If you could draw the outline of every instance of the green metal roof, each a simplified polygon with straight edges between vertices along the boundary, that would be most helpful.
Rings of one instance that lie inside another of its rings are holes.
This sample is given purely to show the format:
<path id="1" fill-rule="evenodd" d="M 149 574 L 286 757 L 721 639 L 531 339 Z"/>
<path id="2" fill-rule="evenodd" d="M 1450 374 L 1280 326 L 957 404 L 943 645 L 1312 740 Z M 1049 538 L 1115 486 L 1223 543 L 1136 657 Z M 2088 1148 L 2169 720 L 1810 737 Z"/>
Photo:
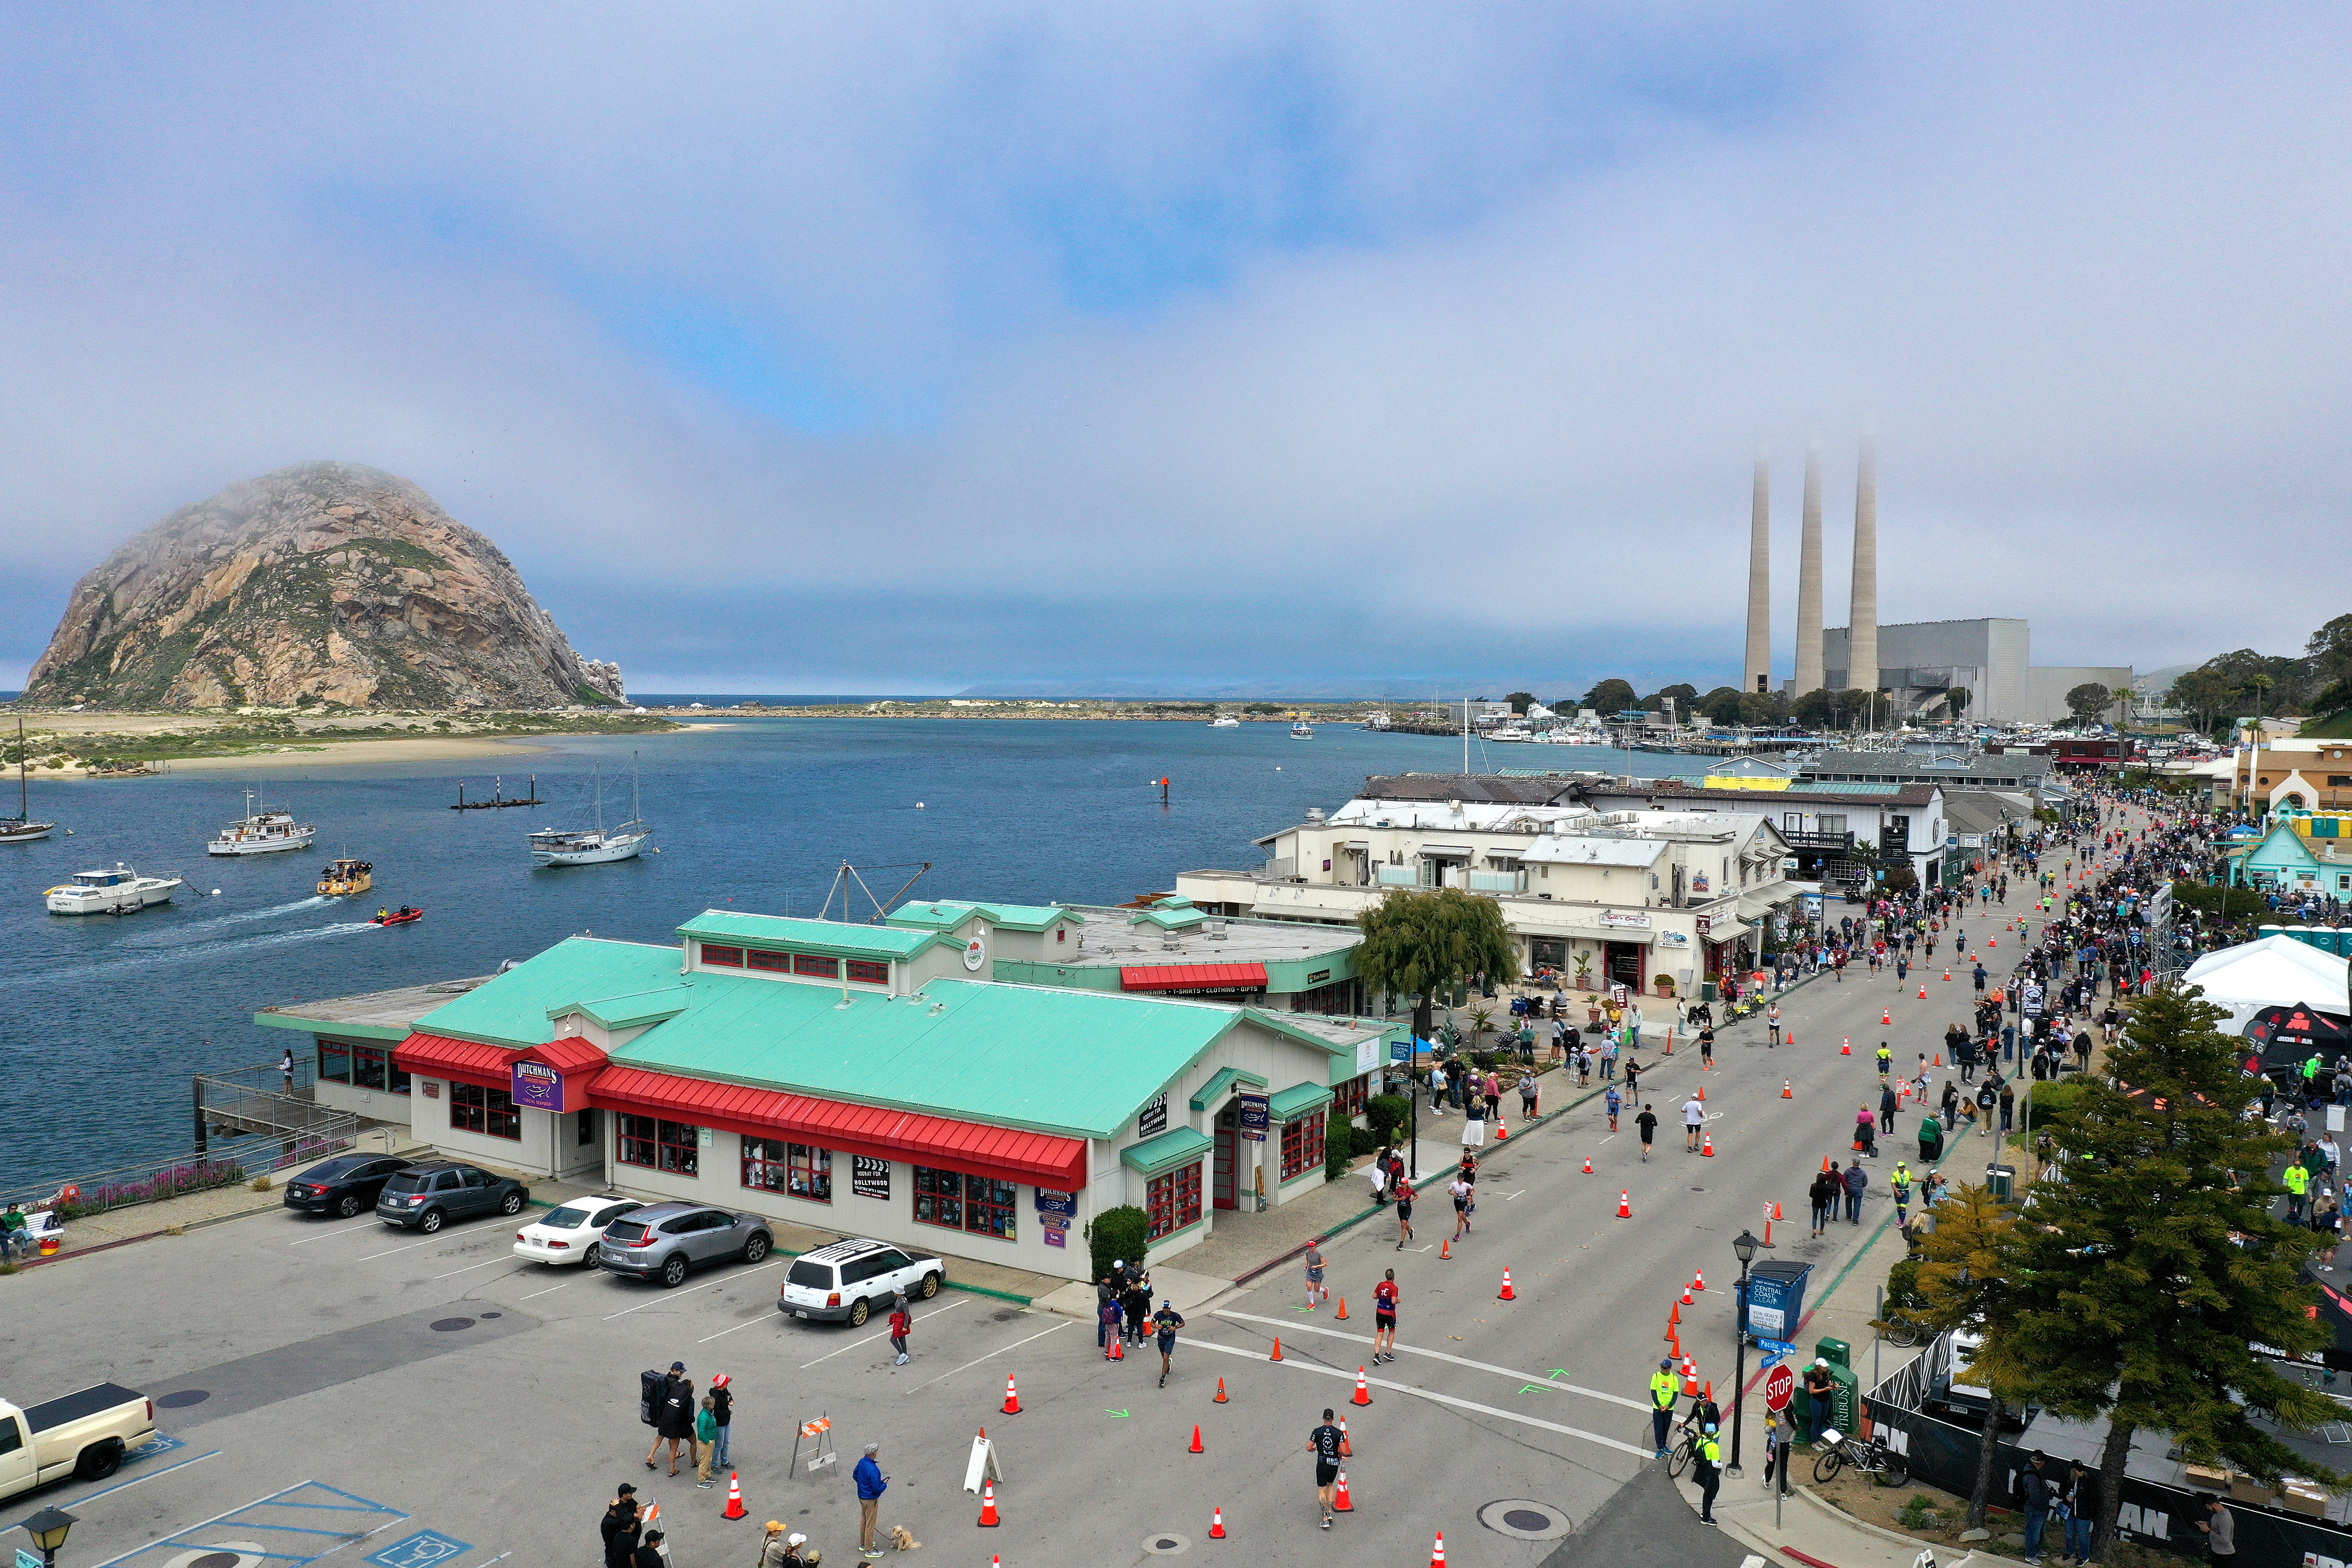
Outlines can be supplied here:
<path id="1" fill-rule="evenodd" d="M 564 941 L 416 1019 L 416 1028 L 430 1033 L 516 1047 L 550 1043 L 555 1037 L 550 1012 L 616 998 L 635 998 L 679 985 L 684 956 L 677 947 L 578 937 Z"/>
<path id="2" fill-rule="evenodd" d="M 1220 1069 L 1190 1100 L 1191 1109 L 1196 1111 L 1206 1111 L 1210 1106 L 1218 1102 L 1235 1082 L 1244 1082 L 1259 1089 L 1265 1088 L 1267 1080 L 1262 1076 L 1232 1067 Z"/>
<path id="3" fill-rule="evenodd" d="M 709 910 L 676 929 L 682 936 L 752 943 L 833 956 L 887 960 L 910 958 L 931 945 L 949 942 L 945 936 L 929 931 Z"/>
<path id="4" fill-rule="evenodd" d="M 1203 924 L 1208 918 L 1205 912 L 1191 905 L 1188 900 L 1181 907 L 1157 906 L 1130 917 L 1129 926 L 1150 923 L 1165 930 L 1186 930 Z"/>
<path id="5" fill-rule="evenodd" d="M 1052 906 L 1020 906 L 999 903 L 982 903 L 950 900 L 905 905 L 887 916 L 889 926 L 950 931 L 977 915 L 1002 929 L 1039 932 L 1059 923 L 1083 923 L 1083 917 L 1069 910 Z"/>
<path id="6" fill-rule="evenodd" d="M 1180 1128 L 1121 1151 L 1121 1163 L 1148 1177 L 1205 1156 L 1213 1147 L 1212 1139 L 1191 1128 Z"/>
<path id="7" fill-rule="evenodd" d="M 560 1003 L 547 1010 L 551 1021 L 575 1012 L 584 1015 L 607 1029 L 620 1029 L 647 1025 L 685 1012 L 691 993 L 684 983 L 648 993 L 574 1003 Z"/>
<path id="8" fill-rule="evenodd" d="M 1274 1095 L 1269 1100 L 1269 1114 L 1276 1121 L 1291 1120 L 1317 1110 L 1332 1102 L 1335 1097 L 1332 1089 L 1323 1085 L 1301 1084 Z"/>

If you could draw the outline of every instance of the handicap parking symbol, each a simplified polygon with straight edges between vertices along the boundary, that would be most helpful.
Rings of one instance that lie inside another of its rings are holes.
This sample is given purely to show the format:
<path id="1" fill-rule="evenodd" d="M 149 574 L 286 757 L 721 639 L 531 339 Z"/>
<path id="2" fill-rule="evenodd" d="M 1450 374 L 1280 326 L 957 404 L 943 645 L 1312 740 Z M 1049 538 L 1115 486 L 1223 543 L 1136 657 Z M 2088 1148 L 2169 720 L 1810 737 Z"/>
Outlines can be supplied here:
<path id="1" fill-rule="evenodd" d="M 471 1549 L 470 1545 L 428 1529 L 415 1533 L 370 1556 L 366 1561 L 384 1568 L 425 1568 L 448 1562 Z"/>

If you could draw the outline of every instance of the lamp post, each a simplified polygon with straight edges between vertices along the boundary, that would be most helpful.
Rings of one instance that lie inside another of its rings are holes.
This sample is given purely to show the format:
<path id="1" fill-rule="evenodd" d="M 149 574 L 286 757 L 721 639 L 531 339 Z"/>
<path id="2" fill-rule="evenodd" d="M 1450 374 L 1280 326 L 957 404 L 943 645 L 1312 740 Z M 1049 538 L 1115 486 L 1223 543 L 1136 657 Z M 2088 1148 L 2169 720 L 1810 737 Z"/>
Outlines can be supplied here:
<path id="1" fill-rule="evenodd" d="M 22 1526 L 44 1552 L 46 1563 L 54 1567 L 57 1553 L 65 1544 L 72 1526 L 77 1521 L 77 1516 L 55 1507 L 47 1507 L 23 1521 Z"/>
<path id="2" fill-rule="evenodd" d="M 1749 1266 L 1761 1244 L 1745 1226 L 1732 1247 L 1741 1269 L 1736 1289 L 1735 1342 L 1736 1346 L 1735 1398 L 1731 1456 L 1726 1474 L 1736 1477 L 1741 1474 L 1740 1460 L 1745 1375 L 1744 1372 Z"/>

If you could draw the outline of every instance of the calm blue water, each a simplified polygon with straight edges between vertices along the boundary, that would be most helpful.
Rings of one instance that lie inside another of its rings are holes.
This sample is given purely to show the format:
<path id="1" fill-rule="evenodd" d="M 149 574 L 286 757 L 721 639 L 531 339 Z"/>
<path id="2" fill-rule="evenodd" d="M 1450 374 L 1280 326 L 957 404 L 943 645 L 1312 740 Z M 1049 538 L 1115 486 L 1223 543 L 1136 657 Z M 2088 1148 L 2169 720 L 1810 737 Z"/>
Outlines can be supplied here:
<path id="1" fill-rule="evenodd" d="M 657 942 L 707 906 L 814 916 L 843 858 L 886 898 L 926 859 L 934 863 L 910 896 L 1110 903 L 1171 887 L 1179 870 L 1255 864 L 1251 839 L 1349 798 L 1369 773 L 1458 769 L 1460 741 L 1328 728 L 1297 742 L 1276 722 L 1215 731 L 1200 723 L 744 718 L 659 737 L 560 737 L 501 763 L 306 767 L 298 760 L 250 770 L 36 786 L 35 815 L 75 830 L 39 843 L 0 847 L 0 1084 L 18 1113 L 0 1144 L 0 1183 L 110 1167 L 185 1147 L 191 1074 L 274 1062 L 289 1035 L 250 1024 L 259 1006 L 486 973 L 580 931 Z M 608 824 L 627 815 L 630 752 L 639 752 L 644 809 L 663 852 L 606 866 L 535 870 L 525 854 L 525 831 L 589 822 L 592 765 L 602 763 Z M 190 879 L 173 904 L 120 918 L 49 916 L 39 896 L 54 881 L 115 860 Z M 242 811 L 247 786 L 320 826 L 314 850 L 238 859 L 206 857 L 203 843 Z M 1607 751 L 1498 746 L 1474 766 L 1544 765 L 1661 773 L 1674 759 Z M 320 866 L 336 853 L 373 860 L 376 889 L 359 900 L 319 900 L 310 892 Z M 516 795 L 535 772 L 548 808 L 459 813 L 447 809 L 462 779 L 469 798 L 488 796 L 494 770 Z M 378 905 L 425 907 L 424 921 L 390 929 L 366 923 Z M 1169 805 L 1147 781 L 1173 778 Z"/>

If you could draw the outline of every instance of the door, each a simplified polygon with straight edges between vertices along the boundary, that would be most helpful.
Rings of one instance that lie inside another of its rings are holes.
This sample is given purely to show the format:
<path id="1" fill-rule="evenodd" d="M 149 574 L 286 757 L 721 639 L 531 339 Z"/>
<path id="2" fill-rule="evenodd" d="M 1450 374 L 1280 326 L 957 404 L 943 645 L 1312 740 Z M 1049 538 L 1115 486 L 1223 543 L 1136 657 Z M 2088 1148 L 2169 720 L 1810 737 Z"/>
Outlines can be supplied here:
<path id="1" fill-rule="evenodd" d="M 463 1187 L 457 1203 L 461 1212 L 469 1215 L 486 1214 L 495 1206 L 495 1191 L 490 1174 L 478 1169 L 469 1168 L 463 1173 Z"/>
<path id="2" fill-rule="evenodd" d="M 1643 990 L 1644 947 L 1638 943 L 1612 942 L 1605 944 L 1605 961 L 1608 981 L 1612 984 L 1622 984 L 1636 995 Z"/>
<path id="3" fill-rule="evenodd" d="M 1235 1210 L 1238 1206 L 1235 1183 L 1238 1134 L 1237 1129 L 1220 1126 L 1214 1134 L 1213 1204 L 1216 1210 Z"/>

